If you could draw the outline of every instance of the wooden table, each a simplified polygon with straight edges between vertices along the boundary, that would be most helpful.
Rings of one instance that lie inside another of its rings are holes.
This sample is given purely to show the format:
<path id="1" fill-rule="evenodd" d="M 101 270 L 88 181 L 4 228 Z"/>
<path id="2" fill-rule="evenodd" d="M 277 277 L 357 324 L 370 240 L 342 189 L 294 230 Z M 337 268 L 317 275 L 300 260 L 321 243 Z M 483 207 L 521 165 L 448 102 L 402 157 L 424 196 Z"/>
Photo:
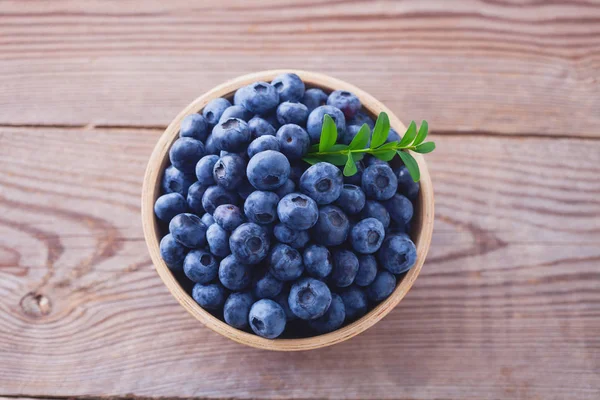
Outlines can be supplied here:
<path id="1" fill-rule="evenodd" d="M 213 398 L 531 399 L 600 399 L 600 2 L 588 0 L 334 1 L 295 0 L 147 1 L 14 1 L 0 1 L 0 395 L 9 398 L 62 398 L 83 396 Z M 429 120 L 438 149 L 428 157 L 436 192 L 436 224 L 431 251 L 416 285 L 392 313 L 369 331 L 343 344 L 318 351 L 287 354 L 258 351 L 221 338 L 194 320 L 170 295 L 152 267 L 142 235 L 139 210 L 142 173 L 155 142 L 175 113 L 204 91 L 234 76 L 258 70 L 289 67 L 325 72 L 358 85 L 388 105 L 402 120 Z"/>

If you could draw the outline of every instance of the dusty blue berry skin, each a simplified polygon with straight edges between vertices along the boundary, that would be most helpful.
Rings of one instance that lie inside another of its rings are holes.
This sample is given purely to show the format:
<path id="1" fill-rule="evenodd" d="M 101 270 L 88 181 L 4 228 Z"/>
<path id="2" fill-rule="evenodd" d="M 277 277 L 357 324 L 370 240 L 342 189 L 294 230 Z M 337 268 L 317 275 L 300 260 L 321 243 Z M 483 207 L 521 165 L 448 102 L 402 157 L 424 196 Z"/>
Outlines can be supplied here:
<path id="1" fill-rule="evenodd" d="M 238 99 L 240 104 L 247 110 L 254 114 L 267 114 L 276 108 L 280 101 L 278 92 L 275 87 L 268 83 L 259 81 L 237 90 L 234 101 Z"/>
<path id="2" fill-rule="evenodd" d="M 358 112 L 355 116 L 348 120 L 347 123 L 348 126 L 352 125 L 359 126 L 359 127 L 366 123 L 369 126 L 371 130 L 373 129 L 375 125 L 375 121 L 370 117 L 366 114 L 361 112 Z"/>
<path id="3" fill-rule="evenodd" d="M 212 136 L 216 146 L 219 150 L 224 150 L 228 152 L 237 153 L 245 151 L 251 140 L 250 130 L 247 123 L 238 118 L 230 118 L 221 122 L 213 128 Z"/>
<path id="4" fill-rule="evenodd" d="M 291 310 L 298 318 L 306 320 L 312 320 L 323 316 L 330 306 L 332 300 L 332 296 L 329 287 L 323 282 L 313 278 L 302 278 L 292 285 L 288 299 L 288 302 Z"/>
<path id="5" fill-rule="evenodd" d="M 313 228 L 311 235 L 314 241 L 325 246 L 338 246 L 345 242 L 349 233 L 350 225 L 348 218 L 341 209 L 335 206 L 328 205 L 320 209 L 317 222 Z"/>
<path id="6" fill-rule="evenodd" d="M 222 260 L 221 260 L 218 271 L 219 281 L 228 289 L 235 291 L 242 290 L 250 285 L 252 278 L 252 267 L 249 265 L 244 263 L 233 255 L 229 255 Z"/>
<path id="7" fill-rule="evenodd" d="M 164 222 L 168 222 L 175 216 L 179 214 L 187 211 L 187 203 L 184 197 L 178 193 L 169 193 L 161 196 L 156 200 L 154 207 L 154 211 L 158 219 Z"/>
<path id="8" fill-rule="evenodd" d="M 270 124 L 275 130 L 276 131 L 280 126 L 276 116 L 276 112 L 274 112 L 264 115 L 260 115 L 261 119 L 262 118 Z"/>
<path id="9" fill-rule="evenodd" d="M 351 176 L 344 176 L 344 183 L 351 184 L 361 187 L 362 178 L 362 174 L 364 170 L 364 166 L 362 162 L 360 161 L 355 163 L 357 169 L 357 173 Z"/>
<path id="10" fill-rule="evenodd" d="M 345 287 L 349 286 L 353 283 L 359 268 L 359 262 L 356 254 L 348 250 L 335 250 L 333 253 L 333 268 L 330 277 L 331 283 L 338 287 Z"/>
<path id="11" fill-rule="evenodd" d="M 274 235 L 279 242 L 287 244 L 292 247 L 296 249 L 300 249 L 306 246 L 310 239 L 308 231 L 304 230 L 294 230 L 280 223 L 274 226 Z"/>
<path id="12" fill-rule="evenodd" d="M 340 297 L 341 297 L 345 307 L 346 316 L 346 320 L 349 321 L 355 320 L 361 317 L 367 313 L 368 302 L 366 294 L 364 290 L 357 286 L 353 285 L 348 288 L 340 293 Z"/>
<path id="13" fill-rule="evenodd" d="M 386 208 L 380 202 L 372 200 L 366 200 L 365 206 L 362 210 L 360 214 L 361 218 L 365 219 L 368 218 L 376 218 L 381 222 L 385 229 L 389 228 L 390 222 L 390 216 Z"/>
<path id="14" fill-rule="evenodd" d="M 305 130 L 300 126 L 292 123 L 281 126 L 277 132 L 276 137 L 279 142 L 281 152 L 290 160 L 298 160 L 307 154 L 310 146 L 310 138 Z"/>
<path id="15" fill-rule="evenodd" d="M 257 299 L 268 298 L 273 299 L 282 291 L 283 287 L 283 282 L 277 279 L 271 274 L 267 272 L 254 281 L 252 287 L 252 291 L 254 295 Z"/>
<path id="16" fill-rule="evenodd" d="M 288 300 L 289 296 L 289 288 L 284 287 L 282 290 L 273 300 L 279 304 L 281 306 L 284 311 L 286 316 L 286 320 L 289 321 L 297 319 L 297 318 L 294 313 L 290 309 Z"/>
<path id="17" fill-rule="evenodd" d="M 206 213 L 201 217 L 201 221 L 208 227 L 215 223 L 214 219 L 211 214 L 207 213 Z"/>
<path id="18" fill-rule="evenodd" d="M 186 174 L 172 165 L 165 169 L 163 177 L 161 186 L 164 193 L 178 193 L 185 197 L 187 196 L 189 187 L 196 181 L 194 175 Z"/>
<path id="19" fill-rule="evenodd" d="M 290 177 L 288 178 L 293 181 L 296 186 L 299 184 L 300 180 L 301 177 L 304 172 L 309 166 L 309 165 L 303 162 L 297 162 L 291 165 Z"/>
<path id="20" fill-rule="evenodd" d="M 401 140 L 401 136 L 393 129 L 391 127 L 386 140 L 386 143 L 392 142 L 399 141 Z"/>
<path id="21" fill-rule="evenodd" d="M 295 103 L 286 101 L 280 104 L 277 108 L 276 115 L 279 123 L 282 125 L 288 124 L 305 125 L 309 114 L 308 108 L 304 104 L 300 103 Z"/>
<path id="22" fill-rule="evenodd" d="M 168 234 L 163 237 L 160 243 L 160 250 L 161 256 L 169 268 L 170 269 L 175 271 L 182 270 L 185 257 L 187 252 L 187 248 L 173 238 L 172 234 Z"/>
<path id="23" fill-rule="evenodd" d="M 196 283 L 192 291 L 192 298 L 203 308 L 211 310 L 218 310 L 222 308 L 227 296 L 227 291 L 221 284 L 215 283 L 204 285 L 205 284 Z"/>
<path id="24" fill-rule="evenodd" d="M 224 204 L 237 204 L 238 198 L 237 194 L 233 192 L 229 191 L 218 185 L 217 185 L 207 187 L 202 198 L 202 205 L 205 211 L 212 215 L 218 206 Z"/>
<path id="25" fill-rule="evenodd" d="M 394 290 L 396 286 L 396 277 L 388 271 L 382 270 L 376 273 L 377 274 L 373 282 L 366 288 L 366 292 L 368 299 L 374 302 L 379 302 L 387 298 Z"/>
<path id="26" fill-rule="evenodd" d="M 203 142 L 205 141 L 209 133 L 209 124 L 204 117 L 200 114 L 192 114 L 187 116 L 182 120 L 179 133 L 180 137 L 190 137 Z"/>
<path id="27" fill-rule="evenodd" d="M 330 306 L 324 315 L 318 318 L 309 321 L 308 323 L 311 328 L 320 334 L 331 332 L 341 327 L 344 322 L 346 316 L 344 304 L 340 296 L 336 294 L 332 294 L 332 298 Z"/>
<path id="28" fill-rule="evenodd" d="M 309 112 L 312 112 L 316 108 L 327 104 L 327 100 L 328 96 L 323 90 L 316 88 L 312 88 L 306 90 L 304 95 L 302 99 L 302 103 L 306 106 Z"/>
<path id="29" fill-rule="evenodd" d="M 213 217 L 216 223 L 220 226 L 227 231 L 232 231 L 240 225 L 245 222 L 245 217 L 241 210 L 237 206 L 229 204 L 225 204 L 217 207 L 214 212 Z"/>
<path id="30" fill-rule="evenodd" d="M 260 152 L 268 150 L 280 151 L 280 145 L 278 140 L 273 136 L 268 135 L 264 135 L 257 138 L 252 141 L 248 147 L 247 152 L 249 159 L 255 155 Z"/>
<path id="31" fill-rule="evenodd" d="M 278 188 L 286 182 L 290 173 L 290 165 L 288 160 L 282 153 L 271 150 L 267 150 L 259 153 L 252 157 L 248 163 L 246 171 L 248 179 L 253 186 L 259 190 L 273 190 Z"/>
<path id="32" fill-rule="evenodd" d="M 328 105 L 336 107 L 342 111 L 346 119 L 350 119 L 354 117 L 360 110 L 362 106 L 360 101 L 357 96 L 350 92 L 341 90 L 334 90 L 329 96 L 327 102 Z"/>
<path id="33" fill-rule="evenodd" d="M 293 102 L 298 102 L 302 100 L 305 92 L 305 87 L 304 83 L 298 75 L 291 73 L 285 73 L 277 76 L 271 83 L 275 88 L 279 94 L 279 101 L 284 102 L 288 101 Z"/>
<path id="34" fill-rule="evenodd" d="M 273 223 L 277 218 L 277 205 L 279 202 L 279 197 L 274 192 L 260 191 L 253 191 L 247 198 L 244 204 L 244 212 L 249 221 L 263 225 Z"/>
<path id="35" fill-rule="evenodd" d="M 420 189 L 420 182 L 414 182 L 407 169 L 403 164 L 403 166 L 393 169 L 398 181 L 398 192 L 402 194 L 414 203 L 417 200 Z"/>
<path id="36" fill-rule="evenodd" d="M 395 194 L 392 198 L 382 203 L 388 211 L 392 220 L 398 224 L 405 225 L 410 222 L 413 216 L 413 206 L 411 201 L 406 197 L 400 194 Z"/>
<path id="37" fill-rule="evenodd" d="M 182 137 L 175 141 L 169 151 L 169 157 L 172 164 L 174 166 L 179 170 L 187 174 L 193 174 L 197 163 L 205 154 L 204 144 L 200 141 L 189 137 Z"/>
<path id="38" fill-rule="evenodd" d="M 216 278 L 218 274 L 219 264 L 218 262 L 212 254 L 205 250 L 199 249 L 190 251 L 185 258 L 183 266 L 184 273 L 192 282 L 206 284 L 210 282 Z"/>
<path id="39" fill-rule="evenodd" d="M 243 261 L 248 264 L 256 264 L 265 259 L 268 253 L 270 245 L 270 240 L 267 231 L 259 225 L 254 223 L 244 223 L 234 230 L 229 239 L 229 246 L 231 251 L 238 259 Z"/>
<path id="40" fill-rule="evenodd" d="M 314 226 L 317 222 L 319 216 L 319 212 L 317 204 L 313 199 L 306 195 L 298 193 L 292 193 L 283 197 L 280 201 L 277 207 L 277 213 L 280 221 L 289 228 L 295 230 L 305 230 Z"/>
<path id="41" fill-rule="evenodd" d="M 198 180 L 203 186 L 208 186 L 213 185 L 217 182 L 214 181 L 213 174 L 214 165 L 216 164 L 219 159 L 219 156 L 210 154 L 201 158 L 196 165 L 195 169 L 195 173 Z"/>
<path id="42" fill-rule="evenodd" d="M 330 275 L 333 267 L 333 259 L 330 252 L 325 246 L 315 245 L 311 245 L 304 250 L 303 259 L 306 271 L 310 275 L 319 279 L 323 279 Z"/>
<path id="43" fill-rule="evenodd" d="M 202 205 L 202 198 L 207 188 L 208 187 L 203 185 L 199 182 L 195 182 L 194 184 L 189 187 L 187 198 L 187 205 L 190 211 L 198 215 L 202 215 L 205 211 Z"/>
<path id="44" fill-rule="evenodd" d="M 268 262 L 271 274 L 276 278 L 282 281 L 291 281 L 295 280 L 301 276 L 304 269 L 302 262 L 302 258 L 299 252 L 290 246 L 280 243 L 276 243 L 270 251 Z"/>
<path id="45" fill-rule="evenodd" d="M 199 248 L 205 246 L 206 242 L 206 238 L 205 237 L 207 229 L 206 225 L 204 225 L 199 217 L 193 214 L 187 213 L 183 213 L 174 217 L 169 224 L 169 231 L 178 242 L 189 248 Z"/>
<path id="46" fill-rule="evenodd" d="M 207 155 L 218 155 L 220 150 L 217 147 L 212 134 L 209 134 L 209 135 L 205 142 L 205 151 Z"/>
<path id="47" fill-rule="evenodd" d="M 235 154 L 226 154 L 219 159 L 214 165 L 213 170 L 213 179 L 218 185 L 230 191 L 236 190 L 244 178 L 245 176 L 246 163 L 241 157 Z"/>
<path id="48" fill-rule="evenodd" d="M 378 220 L 374 218 L 368 218 L 360 221 L 352 227 L 350 234 L 349 240 L 355 252 L 362 254 L 373 254 L 379 249 L 385 237 L 385 230 L 382 223 Z"/>
<path id="49" fill-rule="evenodd" d="M 405 272 L 414 266 L 417 258 L 415 245 L 409 237 L 405 234 L 393 234 L 387 236 L 384 240 L 380 249 L 377 254 L 377 257 L 381 266 L 393 274 L 400 274 Z"/>
<path id="50" fill-rule="evenodd" d="M 330 115 L 334 121 L 337 128 L 338 137 L 342 137 L 346 129 L 346 126 L 344 114 L 338 109 L 332 106 L 326 105 L 315 108 L 309 115 L 307 122 L 307 130 L 313 144 L 320 141 L 324 115 Z"/>
<path id="51" fill-rule="evenodd" d="M 288 179 L 284 184 L 275 190 L 275 192 L 279 197 L 280 199 L 291 193 L 295 192 L 295 183 L 290 179 Z"/>
<path id="52" fill-rule="evenodd" d="M 366 168 L 363 173 L 361 186 L 368 199 L 383 200 L 390 199 L 396 193 L 397 187 L 397 180 L 396 176 L 388 165 L 376 164 L 377 165 L 372 165 Z"/>
<path id="53" fill-rule="evenodd" d="M 208 227 L 206 235 L 208 245 L 210 252 L 216 256 L 220 257 L 224 257 L 228 256 L 231 252 L 229 246 L 229 232 L 228 232 L 220 226 L 215 223 Z"/>
<path id="54" fill-rule="evenodd" d="M 211 100 L 204 108 L 202 112 L 203 116 L 209 124 L 213 126 L 217 124 L 223 113 L 227 108 L 231 107 L 230 101 L 224 98 L 216 98 L 218 99 Z"/>
<path id="55" fill-rule="evenodd" d="M 341 142 L 345 144 L 350 144 L 361 128 L 361 126 L 353 125 L 349 125 L 341 138 Z M 370 138 L 368 142 L 367 141 L 367 146 L 371 145 L 370 144 Z"/>
<path id="56" fill-rule="evenodd" d="M 344 184 L 340 195 L 336 201 L 335 200 L 335 204 L 339 207 L 347 214 L 352 215 L 357 214 L 364 208 L 366 201 L 366 197 L 364 193 L 361 188 L 355 185 L 349 184 Z"/>
<path id="57" fill-rule="evenodd" d="M 370 155 L 366 155 L 363 160 L 365 167 L 367 167 L 378 164 L 383 165 L 388 165 L 388 163 L 375 157 Z"/>
<path id="58" fill-rule="evenodd" d="M 219 124 L 233 118 L 242 120 L 247 122 L 251 119 L 253 114 L 240 105 L 235 105 L 226 109 L 222 114 L 218 122 Z"/>
<path id="59" fill-rule="evenodd" d="M 252 305 L 249 315 L 249 322 L 251 329 L 258 335 L 270 339 L 274 339 L 281 335 L 285 329 L 286 323 L 286 316 L 284 311 L 280 305 L 274 301 L 269 299 L 261 299 Z"/>
<path id="60" fill-rule="evenodd" d="M 249 315 L 250 309 L 254 301 L 253 295 L 249 292 L 238 292 L 234 293 L 231 293 L 224 304 L 223 313 L 225 322 L 231 326 L 238 329 L 246 329 L 249 325 Z"/>
<path id="61" fill-rule="evenodd" d="M 377 263 L 376 258 L 372 255 L 358 255 L 359 264 L 359 268 L 356 276 L 354 282 L 357 285 L 363 287 L 367 286 L 373 282 L 377 273 Z"/>
<path id="62" fill-rule="evenodd" d="M 249 120 L 248 124 L 251 131 L 251 135 L 253 139 L 263 136 L 275 136 L 276 131 L 275 127 L 265 119 L 258 116 L 254 116 L 253 118 Z"/>
<path id="63" fill-rule="evenodd" d="M 337 200 L 342 192 L 343 184 L 343 178 L 342 171 L 331 163 L 321 162 L 310 166 L 301 176 L 299 185 L 301 192 L 314 199 L 316 203 L 320 205 L 329 204 Z"/>

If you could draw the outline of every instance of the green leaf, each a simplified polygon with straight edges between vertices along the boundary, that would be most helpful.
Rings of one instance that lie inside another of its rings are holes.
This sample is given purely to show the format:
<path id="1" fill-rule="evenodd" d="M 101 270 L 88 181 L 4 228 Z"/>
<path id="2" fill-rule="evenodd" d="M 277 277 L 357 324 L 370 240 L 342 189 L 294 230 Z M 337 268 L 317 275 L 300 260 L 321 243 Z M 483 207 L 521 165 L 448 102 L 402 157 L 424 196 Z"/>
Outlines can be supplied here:
<path id="1" fill-rule="evenodd" d="M 411 122 L 406 132 L 402 138 L 399 144 L 399 147 L 406 147 L 412 143 L 415 138 L 417 134 L 416 125 L 414 121 L 411 121 Z"/>
<path id="2" fill-rule="evenodd" d="M 325 114 L 324 117 L 319 145 L 319 152 L 324 152 L 328 150 L 336 143 L 337 139 L 337 129 L 334 121 L 329 115 Z"/>
<path id="3" fill-rule="evenodd" d="M 398 148 L 399 142 L 395 141 L 393 142 L 386 143 L 378 147 L 376 150 L 395 150 Z"/>
<path id="4" fill-rule="evenodd" d="M 373 130 L 373 135 L 371 141 L 371 148 L 376 148 L 382 145 L 386 140 L 388 136 L 390 128 L 390 124 L 388 115 L 384 112 L 381 112 L 378 117 L 375 126 Z"/>
<path id="5" fill-rule="evenodd" d="M 370 153 L 371 154 L 375 157 L 381 160 L 385 161 L 389 161 L 393 159 L 396 154 L 396 150 L 380 150 L 378 149 Z"/>
<path id="6" fill-rule="evenodd" d="M 414 182 L 418 182 L 420 179 L 420 173 L 418 165 L 416 161 L 413 157 L 408 151 L 404 151 L 398 150 L 397 153 L 400 157 L 404 163 L 408 170 Z"/>
<path id="7" fill-rule="evenodd" d="M 316 144 L 311 145 L 309 149 L 309 153 L 311 153 L 318 152 L 319 150 L 319 145 L 318 143 Z"/>
<path id="8" fill-rule="evenodd" d="M 416 147 L 415 152 L 424 154 L 432 152 L 435 148 L 435 143 L 433 142 L 428 142 L 420 144 Z"/>
<path id="9" fill-rule="evenodd" d="M 317 158 L 311 157 L 306 157 L 302 158 L 302 160 L 309 164 L 313 165 L 317 163 L 321 162 L 321 160 Z"/>
<path id="10" fill-rule="evenodd" d="M 423 120 L 420 127 L 417 135 L 413 143 L 414 147 L 424 142 L 425 138 L 427 137 L 428 131 L 428 124 L 426 120 Z"/>
<path id="11" fill-rule="evenodd" d="M 355 161 L 356 162 L 361 161 L 364 157 L 365 153 L 353 153 L 353 157 Z"/>
<path id="12" fill-rule="evenodd" d="M 348 145 L 342 144 L 335 144 L 328 150 L 331 152 L 344 150 L 348 149 Z"/>
<path id="13" fill-rule="evenodd" d="M 356 135 L 352 140 L 348 147 L 351 150 L 360 149 L 364 149 L 367 145 L 369 141 L 369 137 L 371 132 L 369 127 L 365 122 L 359 130 Z"/>
<path id="14" fill-rule="evenodd" d="M 348 156 L 344 154 L 321 154 L 317 156 L 320 160 L 322 162 L 328 162 L 335 165 L 340 166 L 345 165 Z"/>
<path id="15" fill-rule="evenodd" d="M 355 162 L 353 158 L 352 153 L 349 153 L 348 156 L 343 172 L 344 176 L 352 176 L 357 173 L 357 168 L 355 164 Z"/>

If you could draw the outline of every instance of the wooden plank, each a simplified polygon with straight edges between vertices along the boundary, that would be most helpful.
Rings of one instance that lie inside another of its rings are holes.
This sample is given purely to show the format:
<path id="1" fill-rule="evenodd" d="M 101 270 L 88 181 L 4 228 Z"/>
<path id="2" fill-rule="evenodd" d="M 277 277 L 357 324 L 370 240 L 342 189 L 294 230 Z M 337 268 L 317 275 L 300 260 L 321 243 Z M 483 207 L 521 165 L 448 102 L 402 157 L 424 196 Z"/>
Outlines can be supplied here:
<path id="1" fill-rule="evenodd" d="M 600 201 L 600 142 L 593 140 L 563 140 L 469 137 L 435 137 L 439 149 L 428 157 L 436 194 L 436 224 L 431 253 L 416 284 L 396 310 L 370 330 L 345 343 L 317 351 L 288 354 L 259 351 L 227 341 L 200 325 L 175 302 L 152 268 L 142 236 L 138 206 L 144 165 L 160 132 L 156 130 L 0 129 L 0 388 L 0 394 L 8 396 L 153 396 L 263 398 L 498 399 L 597 399 L 600 394 L 600 300 L 598 264 L 600 260 Z"/>
<path id="2" fill-rule="evenodd" d="M 37 1 L 9 1 L 0 3 L 0 124 L 165 126 L 187 103 L 208 89 L 235 76 L 259 70 L 288 67 L 328 73 L 362 87 L 389 106 L 401 119 L 428 119 L 434 131 L 468 132 L 525 133 L 535 135 L 600 136 L 599 32 L 600 3 L 587 1 L 507 2 L 484 0 L 463 0 L 450 5 L 444 0 L 377 1 L 366 4 L 352 0 L 326 2 L 273 0 L 250 3 L 240 0 L 221 1 L 219 7 L 180 0 L 165 2 L 115 2 Z"/>

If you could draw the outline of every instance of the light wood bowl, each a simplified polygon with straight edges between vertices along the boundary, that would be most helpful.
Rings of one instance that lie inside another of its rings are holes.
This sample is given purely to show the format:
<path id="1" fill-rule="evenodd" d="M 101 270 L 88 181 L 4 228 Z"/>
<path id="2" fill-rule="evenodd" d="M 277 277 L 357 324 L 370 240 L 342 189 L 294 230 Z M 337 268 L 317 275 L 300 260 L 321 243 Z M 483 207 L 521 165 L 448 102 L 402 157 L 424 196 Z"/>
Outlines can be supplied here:
<path id="1" fill-rule="evenodd" d="M 425 161 L 420 154 L 412 153 L 419 164 L 421 175 L 421 188 L 416 207 L 411 236 L 415 242 L 417 250 L 417 262 L 401 280 L 391 295 L 360 319 L 333 332 L 313 337 L 296 339 L 267 339 L 233 328 L 201 308 L 180 285 L 160 256 L 159 246 L 160 238 L 159 225 L 153 211 L 154 202 L 160 194 L 160 183 L 163 172 L 169 163 L 168 152 L 173 142 L 177 139 L 181 121 L 186 116 L 201 111 L 210 100 L 220 97 L 231 97 L 238 88 L 256 81 L 270 81 L 279 74 L 286 72 L 293 72 L 300 76 L 307 86 L 321 88 L 327 92 L 340 89 L 352 92 L 359 97 L 365 110 L 373 116 L 377 116 L 382 110 L 388 114 L 392 128 L 401 134 L 406 130 L 405 126 L 386 106 L 364 91 L 346 82 L 321 74 L 297 70 L 270 70 L 247 75 L 236 78 L 218 86 L 196 99 L 189 105 L 173 120 L 159 139 L 149 160 L 144 179 L 142 195 L 142 220 L 145 239 L 153 262 L 159 275 L 170 291 L 183 307 L 197 319 L 214 331 L 239 343 L 262 349 L 281 351 L 296 351 L 314 349 L 332 345 L 347 340 L 371 327 L 391 311 L 406 294 L 413 284 L 423 265 L 431 243 L 434 219 L 434 198 L 431 180 Z"/>

